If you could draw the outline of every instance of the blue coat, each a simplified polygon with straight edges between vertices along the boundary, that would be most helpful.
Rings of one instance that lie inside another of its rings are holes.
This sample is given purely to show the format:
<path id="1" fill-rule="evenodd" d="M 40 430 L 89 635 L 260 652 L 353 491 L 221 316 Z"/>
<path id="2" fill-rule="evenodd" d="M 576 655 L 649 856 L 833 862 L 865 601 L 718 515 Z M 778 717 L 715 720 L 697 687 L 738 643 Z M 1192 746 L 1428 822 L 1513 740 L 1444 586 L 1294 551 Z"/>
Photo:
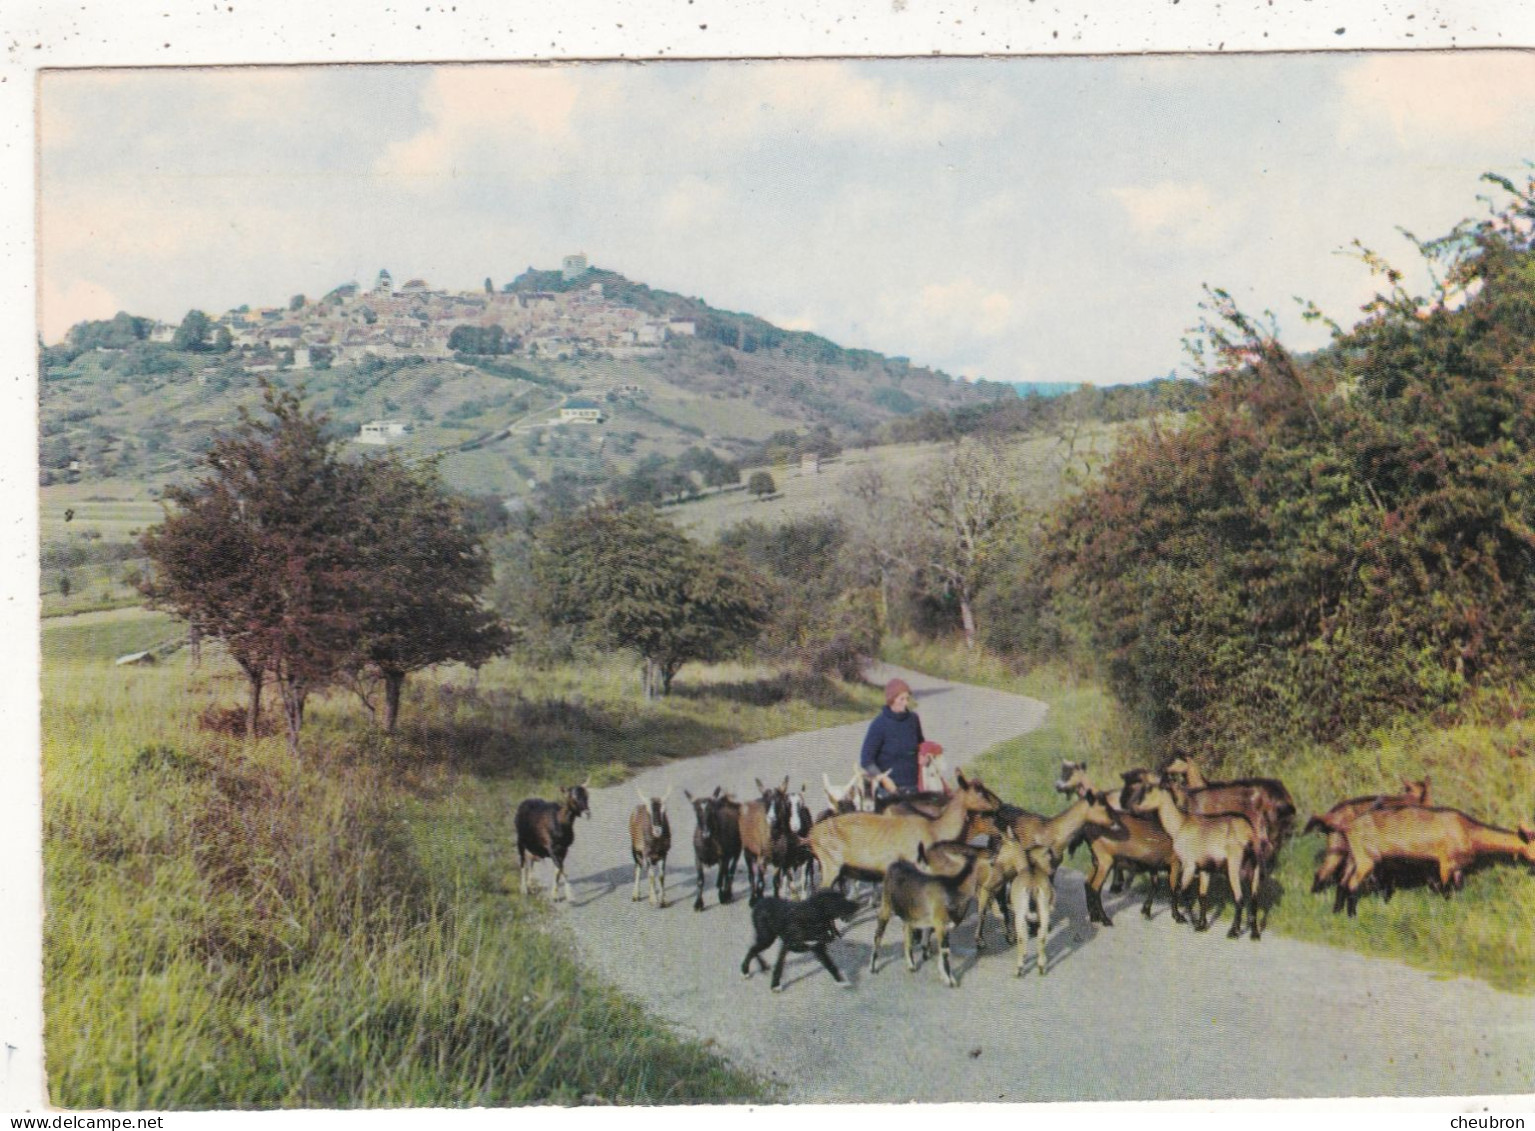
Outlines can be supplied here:
<path id="1" fill-rule="evenodd" d="M 887 772 L 899 790 L 916 790 L 918 785 L 918 769 L 917 750 L 924 738 L 918 715 L 911 710 L 897 714 L 887 704 L 869 726 L 861 751 L 860 766 L 866 771 Z"/>

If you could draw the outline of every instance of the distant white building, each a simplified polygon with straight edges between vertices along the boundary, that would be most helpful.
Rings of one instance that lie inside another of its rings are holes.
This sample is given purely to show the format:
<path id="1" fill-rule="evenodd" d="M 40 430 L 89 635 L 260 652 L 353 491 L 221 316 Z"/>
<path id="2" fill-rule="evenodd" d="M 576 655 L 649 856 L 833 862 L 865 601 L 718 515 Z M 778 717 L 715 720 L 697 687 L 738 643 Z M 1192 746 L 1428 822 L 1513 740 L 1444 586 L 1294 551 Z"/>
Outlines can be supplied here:
<path id="1" fill-rule="evenodd" d="M 357 442 L 365 444 L 385 445 L 410 434 L 413 429 L 409 422 L 381 420 L 366 423 L 361 426 Z"/>
<path id="2" fill-rule="evenodd" d="M 597 402 L 585 399 L 572 399 L 565 402 L 560 411 L 561 422 L 588 423 L 600 423 L 603 419 L 601 406 Z"/>
<path id="3" fill-rule="evenodd" d="M 586 254 L 575 254 L 564 257 L 562 265 L 562 279 L 567 282 L 577 279 L 588 270 L 588 264 Z"/>

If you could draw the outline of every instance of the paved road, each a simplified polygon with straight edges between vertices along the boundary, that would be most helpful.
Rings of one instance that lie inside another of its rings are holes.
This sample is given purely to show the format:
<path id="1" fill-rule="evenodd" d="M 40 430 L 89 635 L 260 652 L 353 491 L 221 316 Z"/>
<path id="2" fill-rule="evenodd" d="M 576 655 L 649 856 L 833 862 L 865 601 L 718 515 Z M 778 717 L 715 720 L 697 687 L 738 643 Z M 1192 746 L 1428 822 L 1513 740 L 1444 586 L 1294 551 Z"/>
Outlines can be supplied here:
<path id="1" fill-rule="evenodd" d="M 1201 936 L 1171 923 L 1162 902 L 1150 923 L 1138 915 L 1138 899 L 1120 897 L 1112 930 L 1088 924 L 1076 858 L 1061 868 L 1048 974 L 1014 978 L 1012 952 L 973 952 L 973 918 L 955 934 L 957 989 L 943 987 L 934 962 L 913 975 L 905 971 L 896 924 L 886 933 L 879 974 L 866 973 L 874 928 L 871 908 L 829 949 L 854 988 L 838 989 L 811 955 L 790 956 L 783 994 L 770 994 L 767 975 L 742 980 L 738 967 L 752 936 L 745 899 L 720 907 L 710 887 L 704 913 L 694 913 L 690 810 L 681 791 L 708 792 L 718 784 L 752 797 L 753 779 L 805 781 L 818 796 L 823 770 L 838 782 L 850 774 L 865 727 L 857 724 L 762 742 L 648 771 L 635 781 L 649 795 L 673 786 L 674 839 L 666 909 L 633 902 L 626 818 L 637 802 L 631 783 L 592 794 L 593 820 L 580 822 L 569 862 L 575 899 L 562 913 L 587 964 L 685 1033 L 711 1040 L 733 1060 L 780 1083 L 784 1100 L 801 1102 L 1042 1101 L 1358 1096 L 1499 1095 L 1535 1093 L 1535 999 L 1505 994 L 1468 979 L 1446 981 L 1395 963 L 1268 935 L 1260 942 L 1227 939 L 1219 928 Z M 900 673 L 915 689 L 926 732 L 944 743 L 950 766 L 960 766 L 994 744 L 1040 725 L 1047 708 L 1037 701 L 893 669 L 879 669 L 878 680 Z"/>

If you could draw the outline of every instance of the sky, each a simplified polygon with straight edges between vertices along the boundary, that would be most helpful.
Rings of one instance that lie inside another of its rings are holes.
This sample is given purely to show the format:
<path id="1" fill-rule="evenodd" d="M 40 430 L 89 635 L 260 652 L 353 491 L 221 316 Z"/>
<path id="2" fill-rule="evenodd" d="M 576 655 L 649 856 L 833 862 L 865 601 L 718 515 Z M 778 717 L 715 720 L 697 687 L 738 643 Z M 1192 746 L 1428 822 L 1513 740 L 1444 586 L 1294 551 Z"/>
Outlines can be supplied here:
<path id="1" fill-rule="evenodd" d="M 1110 383 L 1145 380 L 1186 366 L 1181 340 L 1198 319 L 1203 284 L 1227 289 L 1251 310 L 1273 309 L 1288 342 L 1309 348 L 1321 333 L 1298 318 L 1297 295 L 1348 325 L 1376 286 L 1359 260 L 1340 253 L 1357 238 L 1406 267 L 1417 256 L 1398 228 L 1431 237 L 1484 210 L 1482 172 L 1520 175 L 1535 152 L 1535 52 L 1370 54 L 229 68 L 44 72 L 39 86 L 41 330 L 56 342 L 74 322 L 120 311 L 177 322 L 188 310 L 285 303 L 296 292 L 315 297 L 348 280 L 370 285 L 380 268 L 442 288 L 474 290 L 575 253 L 637 281 L 974 379 Z"/>

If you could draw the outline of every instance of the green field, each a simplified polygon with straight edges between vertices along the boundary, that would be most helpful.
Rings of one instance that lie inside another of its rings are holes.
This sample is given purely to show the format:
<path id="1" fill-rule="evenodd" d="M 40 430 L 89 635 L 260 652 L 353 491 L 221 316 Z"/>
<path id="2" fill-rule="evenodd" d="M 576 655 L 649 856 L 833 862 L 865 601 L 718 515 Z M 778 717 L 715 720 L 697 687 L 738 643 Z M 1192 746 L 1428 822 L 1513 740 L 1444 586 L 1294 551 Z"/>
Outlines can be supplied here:
<path id="1" fill-rule="evenodd" d="M 228 733 L 243 704 L 244 679 L 210 646 L 197 666 L 184 649 L 155 667 L 114 668 L 114 656 L 176 634 L 163 615 L 122 610 L 46 621 L 43 630 L 44 985 L 49 1099 L 60 1108 L 169 1109 L 762 1101 L 774 1093 L 582 971 L 540 896 L 521 896 L 508 817 L 519 800 L 590 776 L 595 785 L 617 783 L 640 767 L 765 737 L 865 719 L 880 699 L 875 689 L 733 665 L 684 668 L 672 697 L 645 705 L 634 665 L 619 658 L 539 672 L 502 660 L 473 673 L 449 668 L 409 683 L 398 735 L 379 734 L 353 695 L 338 693 L 312 700 L 299 760 L 276 732 L 251 744 Z"/>

